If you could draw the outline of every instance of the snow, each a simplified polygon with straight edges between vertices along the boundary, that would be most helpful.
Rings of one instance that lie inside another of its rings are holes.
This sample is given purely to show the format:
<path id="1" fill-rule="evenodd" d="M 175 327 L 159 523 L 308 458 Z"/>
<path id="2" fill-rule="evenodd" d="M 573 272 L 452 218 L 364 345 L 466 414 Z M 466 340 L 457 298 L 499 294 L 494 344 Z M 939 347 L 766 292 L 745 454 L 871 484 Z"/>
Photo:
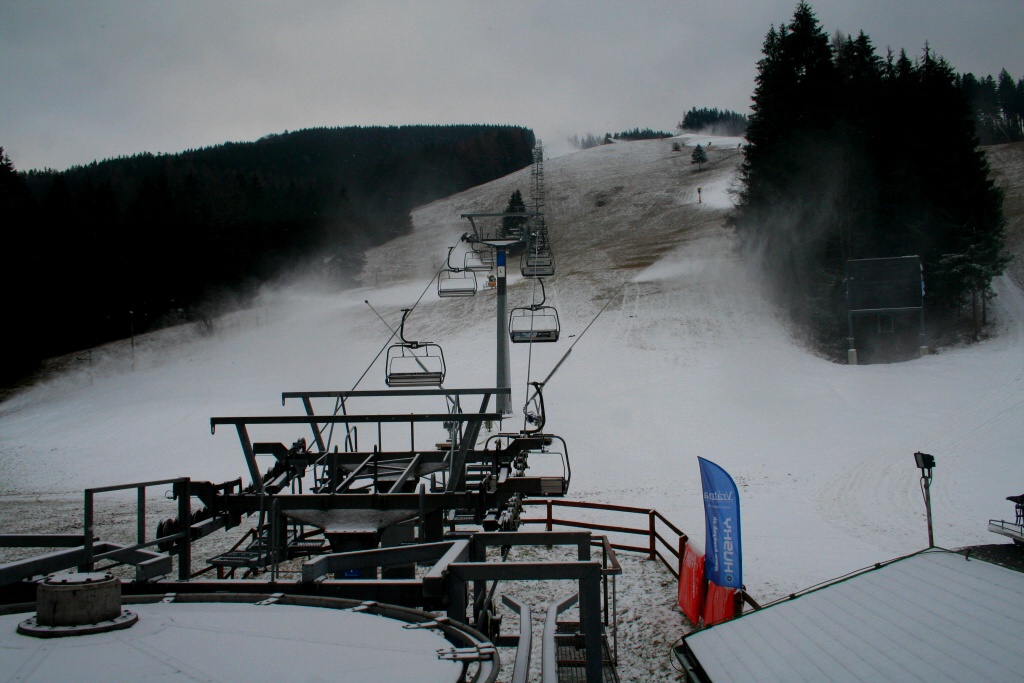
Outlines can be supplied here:
<path id="1" fill-rule="evenodd" d="M 1024 295 L 1008 278 L 997 282 L 996 335 L 981 344 L 953 348 L 907 363 L 852 367 L 828 362 L 805 348 L 761 294 L 762 288 L 735 255 L 732 235 L 723 225 L 740 156 L 736 140 L 693 136 L 684 142 L 713 141 L 704 170 L 698 172 L 686 152 L 671 152 L 671 140 L 618 143 L 546 160 L 547 212 L 558 276 L 547 281 L 548 303 L 557 307 L 563 330 L 560 343 L 512 346 L 513 416 L 506 428 L 519 426 L 527 378 L 543 380 L 573 342 L 573 351 L 545 389 L 549 430 L 566 438 L 573 462 L 572 498 L 656 508 L 698 541 L 704 536 L 697 455 L 711 459 L 729 471 L 741 489 L 745 582 L 754 599 L 766 601 L 928 545 L 914 452 L 920 449 L 937 457 L 932 494 L 936 544 L 949 547 L 995 542 L 985 523 L 1010 513 L 1005 496 L 1020 493 L 1020 456 L 1024 442 Z M 298 404 L 280 405 L 281 391 L 351 389 L 391 334 L 367 303 L 396 328 L 403 309 L 424 298 L 407 322 L 407 338 L 440 342 L 448 365 L 446 388 L 494 385 L 494 303 L 490 291 L 471 298 L 439 300 L 428 281 L 469 225 L 459 214 L 501 210 L 513 188 L 528 193 L 531 172 L 527 169 L 415 211 L 415 231 L 369 253 L 362 288 L 327 296 L 295 289 L 268 293 L 257 307 L 216 322 L 212 330 L 186 328 L 138 339 L 133 359 L 126 342 L 93 352 L 89 363 L 0 403 L 0 529 L 28 532 L 79 525 L 82 488 L 181 475 L 218 481 L 247 475 L 234 430 L 209 431 L 209 416 L 299 413 Z M 510 265 L 510 306 L 530 303 L 533 286 Z M 644 636 L 668 644 L 679 635 L 681 617 Z M 384 366 L 379 359 L 357 388 L 384 389 Z M 610 296 L 612 302 L 581 339 L 581 334 Z"/>

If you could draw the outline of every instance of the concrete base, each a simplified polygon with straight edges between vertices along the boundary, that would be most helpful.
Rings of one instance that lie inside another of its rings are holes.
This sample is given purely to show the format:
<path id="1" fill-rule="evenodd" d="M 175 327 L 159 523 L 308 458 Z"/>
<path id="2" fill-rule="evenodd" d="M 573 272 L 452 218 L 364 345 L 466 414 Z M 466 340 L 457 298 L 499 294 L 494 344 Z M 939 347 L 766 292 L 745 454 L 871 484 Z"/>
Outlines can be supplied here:
<path id="1" fill-rule="evenodd" d="M 19 634 L 41 638 L 54 638 L 95 634 L 128 628 L 138 622 L 138 615 L 128 610 L 121 610 L 121 592 L 120 581 L 108 572 L 54 574 L 37 586 L 36 615 L 20 623 L 17 628 Z"/>
<path id="2" fill-rule="evenodd" d="M 923 358 L 924 357 L 930 354 L 930 350 L 928 346 L 920 346 L 919 349 L 919 356 Z"/>
<path id="3" fill-rule="evenodd" d="M 115 619 L 121 615 L 121 592 L 120 581 L 108 573 L 97 572 L 93 573 L 60 574 L 49 577 L 37 587 L 37 618 L 40 625 L 47 626 L 77 626 Z"/>
<path id="4" fill-rule="evenodd" d="M 857 357 L 857 350 L 852 348 L 848 350 L 848 365 L 854 365 L 854 366 L 858 364 Z"/>

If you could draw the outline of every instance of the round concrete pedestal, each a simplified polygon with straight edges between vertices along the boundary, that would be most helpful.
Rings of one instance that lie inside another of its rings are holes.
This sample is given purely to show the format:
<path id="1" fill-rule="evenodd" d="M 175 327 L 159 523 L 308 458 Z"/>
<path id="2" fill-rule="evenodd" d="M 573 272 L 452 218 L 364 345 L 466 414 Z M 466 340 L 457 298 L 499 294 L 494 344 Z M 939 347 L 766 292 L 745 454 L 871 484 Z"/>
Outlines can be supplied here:
<path id="1" fill-rule="evenodd" d="M 36 616 L 21 622 L 18 627 L 19 633 L 36 637 L 48 638 L 92 634 L 126 628 L 135 623 L 139 617 L 128 610 L 122 610 L 120 581 L 108 573 L 79 573 L 50 576 L 37 587 Z"/>

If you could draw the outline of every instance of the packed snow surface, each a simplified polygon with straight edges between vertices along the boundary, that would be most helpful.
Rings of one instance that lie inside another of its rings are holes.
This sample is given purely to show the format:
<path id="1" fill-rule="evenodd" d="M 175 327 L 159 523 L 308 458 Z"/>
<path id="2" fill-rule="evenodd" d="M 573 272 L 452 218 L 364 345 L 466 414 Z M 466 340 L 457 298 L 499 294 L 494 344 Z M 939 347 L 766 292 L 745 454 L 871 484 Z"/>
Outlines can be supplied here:
<path id="1" fill-rule="evenodd" d="M 1004 497 L 1022 492 L 1020 456 L 1024 447 L 1024 296 L 1007 278 L 996 282 L 995 333 L 986 341 L 897 364 L 846 367 L 818 357 L 795 338 L 734 251 L 734 235 L 723 226 L 740 155 L 735 139 L 710 139 L 709 162 L 701 172 L 668 139 L 603 146 L 546 161 L 547 215 L 558 274 L 547 281 L 548 303 L 558 307 L 563 337 L 557 344 L 512 345 L 513 414 L 505 428 L 518 429 L 527 380 L 542 380 L 574 342 L 573 351 L 545 388 L 549 431 L 566 438 L 572 460 L 571 498 L 656 508 L 698 541 L 704 539 L 698 456 L 711 459 L 731 473 L 741 490 L 744 581 L 753 598 L 764 602 L 879 561 L 924 548 L 928 539 L 914 451 L 932 453 L 937 461 L 932 492 L 936 544 L 947 547 L 996 542 L 985 524 L 1012 512 Z M 79 527 L 82 488 L 177 476 L 219 481 L 247 475 L 234 430 L 209 431 L 210 416 L 301 413 L 298 404 L 281 405 L 281 391 L 352 389 L 391 334 L 367 302 L 392 325 L 424 294 L 406 326 L 408 338 L 439 342 L 444 348 L 450 388 L 494 386 L 495 305 L 491 291 L 467 299 L 438 299 L 431 280 L 448 251 L 470 227 L 461 213 L 501 211 L 515 188 L 529 196 L 530 168 L 512 175 L 416 210 L 413 232 L 369 253 L 362 288 L 329 295 L 293 289 L 268 292 L 256 308 L 221 319 L 205 334 L 186 328 L 140 338 L 132 355 L 126 342 L 84 355 L 79 368 L 0 403 L 0 529 L 32 531 Z M 509 306 L 529 304 L 535 294 L 533 281 L 519 278 L 516 262 L 510 264 Z M 384 389 L 384 365 L 378 359 L 357 388 Z M 669 643 L 679 635 L 676 623 L 650 635 Z"/>

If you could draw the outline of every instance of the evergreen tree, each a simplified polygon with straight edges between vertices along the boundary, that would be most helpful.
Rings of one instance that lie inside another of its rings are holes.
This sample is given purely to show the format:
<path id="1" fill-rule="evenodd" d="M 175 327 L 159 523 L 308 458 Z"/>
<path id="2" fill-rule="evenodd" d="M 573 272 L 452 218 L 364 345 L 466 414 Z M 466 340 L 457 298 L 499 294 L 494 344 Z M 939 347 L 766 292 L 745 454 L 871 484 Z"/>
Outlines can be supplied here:
<path id="1" fill-rule="evenodd" d="M 523 232 L 527 219 L 510 216 L 506 216 L 502 218 L 502 235 L 505 237 L 522 237 Z M 506 213 L 526 213 L 526 206 L 520 190 L 517 189 L 512 192 L 504 211 Z"/>
<path id="2" fill-rule="evenodd" d="M 960 88 L 970 104 L 977 134 L 982 144 L 987 145 L 1016 141 L 1024 139 L 1024 78 L 1014 82 L 1010 73 L 1003 69 L 999 75 L 998 81 L 990 75 L 979 80 L 972 73 L 965 74 L 959 78 Z"/>
<path id="3" fill-rule="evenodd" d="M 13 161 L 0 146 L 0 214 L 3 225 L 0 241 L 4 255 L 4 264 L 0 272 L 0 289 L 8 330 L 5 340 L 5 351 L 0 367 L 0 381 L 9 382 L 32 371 L 43 357 L 40 341 L 40 320 L 48 311 L 41 306 L 40 299 L 49 293 L 49 288 L 40 287 L 38 283 L 53 266 L 47 262 L 44 241 L 47 237 L 35 224 L 36 207 L 27 183 L 17 172 Z"/>
<path id="4" fill-rule="evenodd" d="M 707 132 L 714 134 L 732 136 L 742 136 L 745 132 L 748 121 L 746 116 L 733 111 L 703 108 L 699 109 L 694 107 L 684 115 L 683 120 L 676 126 L 682 131 Z"/>
<path id="5" fill-rule="evenodd" d="M 830 42 L 807 4 L 799 3 L 792 22 L 768 31 L 759 65 L 741 177 L 740 203 L 731 220 L 749 253 L 758 255 L 780 299 L 796 318 L 809 326 L 822 344 L 840 343 L 844 333 L 843 278 L 846 259 L 920 255 L 928 284 L 928 304 L 935 310 L 954 310 L 968 297 L 984 306 L 991 279 L 1005 267 L 1001 195 L 988 176 L 988 168 L 978 147 L 963 84 L 973 87 L 971 80 L 958 79 L 950 66 L 925 46 L 922 58 L 914 64 L 903 51 L 880 60 L 865 33 L 855 38 L 837 33 Z M 914 125 L 902 130 L 899 145 L 888 144 L 893 111 Z M 1002 91 L 1011 92 L 1007 78 Z"/>
<path id="6" fill-rule="evenodd" d="M 1012 77 L 1006 69 L 1002 69 L 998 77 L 996 92 L 1003 126 L 1008 140 L 1019 140 L 1022 136 L 1022 124 L 1020 106 L 1020 94 L 1022 90 L 1021 83 L 1015 83 Z"/>
<path id="7" fill-rule="evenodd" d="M 834 148 L 839 80 L 828 39 L 807 3 L 799 3 L 791 23 L 768 30 L 758 71 L 741 173 L 742 187 L 734 222 L 751 252 L 762 255 L 765 268 L 772 273 L 777 294 L 798 319 L 807 320 L 813 315 L 806 292 L 829 288 L 831 276 L 820 282 L 822 274 L 818 265 L 834 243 L 835 227 L 831 214 L 835 186 L 847 181 L 835 172 L 844 150 Z"/>
<path id="8" fill-rule="evenodd" d="M 702 170 L 703 164 L 707 163 L 708 159 L 706 152 L 702 146 L 698 144 L 691 154 L 691 164 L 695 164 L 698 166 L 698 170 Z"/>

